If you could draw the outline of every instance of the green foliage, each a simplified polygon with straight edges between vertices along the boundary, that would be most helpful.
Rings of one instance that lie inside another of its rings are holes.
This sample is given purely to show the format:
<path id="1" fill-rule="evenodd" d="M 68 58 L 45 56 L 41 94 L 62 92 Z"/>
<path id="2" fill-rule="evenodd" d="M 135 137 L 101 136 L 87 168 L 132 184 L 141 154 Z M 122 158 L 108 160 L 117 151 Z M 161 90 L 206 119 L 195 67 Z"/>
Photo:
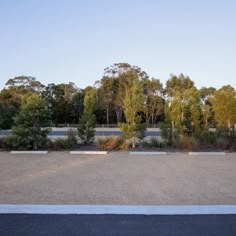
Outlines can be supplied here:
<path id="1" fill-rule="evenodd" d="M 17 77 L 12 78 L 14 79 L 9 79 L 6 84 L 7 87 L 12 88 L 17 88 L 17 90 L 22 92 L 25 93 L 30 92 L 37 93 L 41 91 L 45 86 L 38 81 L 37 81 L 35 77 L 29 76 L 19 76 Z"/>
<path id="2" fill-rule="evenodd" d="M 52 148 L 52 150 L 57 150 L 55 151 L 64 150 L 68 150 L 72 148 L 72 145 L 66 137 L 66 139 L 60 138 L 58 138 L 56 139 L 50 143 L 50 148 Z"/>
<path id="3" fill-rule="evenodd" d="M 80 121 L 78 129 L 78 135 L 81 140 L 82 144 L 86 144 L 85 145 L 92 143 L 94 141 L 95 131 L 96 122 L 96 118 L 94 114 L 95 98 L 94 100 L 95 93 L 94 95 L 94 90 L 88 90 L 85 96 L 84 101 L 84 112 Z"/>
<path id="4" fill-rule="evenodd" d="M 151 78 L 153 79 L 149 80 L 146 80 L 142 82 L 142 84 L 144 91 L 145 101 L 145 105 L 144 110 L 146 118 L 146 123 L 149 124 L 151 120 L 152 127 L 153 126 L 157 118 L 163 114 L 164 110 L 163 97 L 164 91 L 163 86 L 158 79 Z"/>
<path id="5" fill-rule="evenodd" d="M 212 87 L 206 88 L 208 87 L 202 87 L 199 91 L 200 100 L 200 104 L 201 110 L 202 115 L 203 129 L 208 130 L 208 129 L 210 125 L 214 125 L 215 121 L 214 119 L 214 115 L 212 107 L 212 98 L 216 90 L 216 89 Z"/>
<path id="6" fill-rule="evenodd" d="M 183 138 L 179 139 L 179 136 L 198 138 L 201 145 L 205 144 L 212 147 L 223 146 L 231 147 L 231 141 L 227 142 L 222 140 L 228 140 L 227 136 L 233 137 L 233 127 L 236 122 L 236 93 L 235 89 L 229 85 L 217 90 L 211 87 L 208 88 L 204 87 L 198 90 L 195 86 L 193 81 L 189 77 L 182 74 L 178 76 L 172 75 L 164 88 L 158 79 L 150 79 L 145 71 L 136 66 L 132 66 L 127 63 L 116 63 L 105 69 L 104 75 L 100 80 L 96 82 L 96 89 L 89 86 L 83 90 L 76 87 L 74 83 L 49 84 L 47 87 L 43 85 L 32 76 L 19 76 L 8 80 L 5 87 L 0 93 L 0 128 L 4 129 L 11 128 L 15 117 L 17 115 L 15 126 L 12 134 L 7 140 L 12 144 L 14 148 L 31 149 L 37 146 L 41 147 L 45 141 L 40 141 L 40 139 L 35 133 L 39 130 L 45 137 L 48 131 L 45 127 L 34 129 L 30 128 L 32 124 L 28 120 L 28 115 L 37 121 L 34 117 L 39 115 L 37 110 L 31 112 L 26 109 L 24 104 L 27 98 L 34 94 L 43 95 L 43 99 L 44 107 L 49 107 L 52 114 L 51 124 L 64 126 L 70 123 L 78 124 L 80 121 L 79 133 L 82 143 L 87 144 L 93 142 L 95 132 L 94 127 L 97 119 L 97 124 L 107 123 L 116 125 L 119 121 L 124 123 L 119 123 L 124 138 L 131 140 L 134 148 L 136 138 L 143 140 L 145 131 L 144 119 L 147 125 L 156 123 L 163 119 L 165 124 L 161 125 L 161 133 L 162 137 L 168 145 L 175 145 L 180 146 L 178 142 L 187 143 Z M 217 126 L 217 133 L 209 133 L 208 128 Z M 88 99 L 88 94 L 93 94 L 93 99 Z M 33 144 L 33 140 L 38 140 L 38 144 Z M 220 144 L 224 142 L 229 144 Z M 87 97 L 85 100 L 85 93 Z"/>
<path id="7" fill-rule="evenodd" d="M 214 113 L 215 113 L 215 117 L 217 124 L 218 128 L 228 128 L 228 134 L 230 137 L 231 133 L 231 128 L 236 122 L 236 92 L 233 87 L 232 88 L 229 84 L 228 86 L 224 86 L 220 89 L 216 91 L 212 100 Z"/>
<path id="8" fill-rule="evenodd" d="M 143 111 L 144 105 L 144 98 L 142 92 L 142 90 L 137 78 L 134 74 L 131 81 L 130 82 L 130 86 L 126 88 L 126 92 L 125 97 L 123 102 L 124 104 L 124 112 L 127 123 L 121 123 L 119 124 L 119 128 L 121 129 L 123 137 L 126 139 L 132 139 L 132 145 L 134 149 L 135 145 L 136 141 L 135 140 L 138 133 L 139 138 L 143 139 L 144 137 L 144 133 L 146 129 L 144 124 L 143 126 L 141 123 L 141 118 L 138 114 L 138 112 Z"/>
<path id="9" fill-rule="evenodd" d="M 0 129 L 10 129 L 13 123 L 15 114 L 16 112 L 16 110 L 14 106 L 6 104 L 7 103 L 1 103 L 0 101 Z"/>
<path id="10" fill-rule="evenodd" d="M 69 129 L 67 133 L 67 137 L 69 144 L 70 142 L 72 147 L 74 145 L 77 144 L 77 136 L 76 138 L 77 132 L 72 129 Z"/>
<path id="11" fill-rule="evenodd" d="M 192 135 L 196 135 L 201 132 L 201 115 L 200 98 L 199 93 L 194 84 L 189 78 L 182 75 L 178 77 L 174 76 L 169 80 L 167 82 L 167 89 L 166 87 L 167 94 L 167 98 L 165 108 L 165 113 L 167 120 L 171 121 L 172 128 L 178 133 L 182 135 L 191 133 Z"/>
<path id="12" fill-rule="evenodd" d="M 203 131 L 199 137 L 199 139 L 202 145 L 212 145 L 212 146 L 216 144 L 217 142 L 217 136 L 218 136 L 216 132 L 207 131 Z"/>
<path id="13" fill-rule="evenodd" d="M 5 137 L 0 137 L 0 149 L 6 150 L 10 148 L 9 144 L 7 142 L 7 138 Z"/>
<path id="14" fill-rule="evenodd" d="M 171 146 L 173 143 L 175 136 L 175 135 L 174 131 L 170 125 L 165 123 L 161 123 L 160 127 L 160 131 L 161 137 L 165 142 L 166 144 Z"/>
<path id="15" fill-rule="evenodd" d="M 113 109 L 114 103 L 116 96 L 116 79 L 112 77 L 111 78 L 109 77 L 104 76 L 101 80 L 101 86 L 99 90 L 100 100 L 101 98 L 102 109 L 103 107 L 106 111 L 106 123 L 109 124 L 110 122 L 110 111 Z"/>
<path id="16" fill-rule="evenodd" d="M 82 113 L 83 105 L 80 103 L 83 103 L 84 96 L 83 91 L 79 90 L 75 85 L 74 83 L 70 82 L 68 84 L 64 84 L 64 83 L 56 85 L 54 84 L 50 84 L 46 87 L 42 93 L 43 98 L 44 97 L 48 104 L 52 112 L 52 122 L 56 125 L 63 123 L 65 124 L 71 122 L 78 122 L 78 117 L 80 117 Z"/>
<path id="17" fill-rule="evenodd" d="M 14 149 L 37 149 L 45 146 L 47 142 L 47 136 L 50 130 L 48 127 L 50 123 L 50 113 L 48 109 L 47 105 L 43 99 L 39 95 L 35 94 L 32 94 L 25 97 L 22 104 L 20 112 L 15 119 L 15 125 L 12 129 L 12 131 L 7 141 Z"/>
<path id="18" fill-rule="evenodd" d="M 58 138 L 53 141 L 50 142 L 50 145 L 53 150 L 69 150 L 73 148 L 73 147 L 77 142 L 76 136 L 75 136 L 74 132 L 70 132 L 69 130 L 67 137 L 68 138 L 62 139 L 64 138 Z"/>
<path id="19" fill-rule="evenodd" d="M 126 92 L 126 88 L 131 85 L 134 77 L 136 77 L 141 84 L 148 79 L 147 73 L 140 68 L 136 66 L 132 66 L 127 63 L 115 63 L 109 67 L 104 70 L 105 71 L 104 76 L 101 81 L 101 86 L 99 90 L 101 100 L 102 100 L 103 107 L 106 111 L 106 120 L 110 122 L 113 117 L 111 117 L 112 113 L 116 115 L 116 124 L 122 121 L 124 110 L 124 99 Z"/>
<path id="20" fill-rule="evenodd" d="M 144 141 L 143 143 L 143 147 L 152 148 L 156 148 L 160 149 L 164 147 L 165 145 L 165 143 L 161 141 L 160 140 L 159 138 L 155 137 L 151 137 L 149 141 Z"/>

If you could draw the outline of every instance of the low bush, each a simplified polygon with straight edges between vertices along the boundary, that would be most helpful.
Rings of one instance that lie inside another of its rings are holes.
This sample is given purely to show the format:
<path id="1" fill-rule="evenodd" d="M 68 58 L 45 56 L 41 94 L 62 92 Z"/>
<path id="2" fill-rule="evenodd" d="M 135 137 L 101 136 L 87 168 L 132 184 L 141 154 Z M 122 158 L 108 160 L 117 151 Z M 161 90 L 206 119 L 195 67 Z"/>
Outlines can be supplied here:
<path id="1" fill-rule="evenodd" d="M 0 140 L 0 149 L 6 150 L 4 149 L 9 149 L 9 145 L 7 143 L 6 137 L 1 137 Z"/>
<path id="2" fill-rule="evenodd" d="M 77 136 L 77 131 L 73 130 L 74 129 L 69 129 L 67 133 L 67 137 L 69 144 L 70 142 L 72 146 L 75 144 L 77 144 L 77 139 L 76 134 Z"/>
<path id="3" fill-rule="evenodd" d="M 59 138 L 55 140 L 50 142 L 48 146 L 54 150 L 68 150 L 72 148 L 73 148 L 74 145 L 77 144 L 76 132 L 74 130 L 70 129 L 69 129 L 67 133 L 67 138 L 63 139 L 64 138 Z"/>
<path id="4" fill-rule="evenodd" d="M 216 132 L 208 131 L 206 131 L 202 133 L 199 138 L 199 140 L 204 146 L 204 144 L 209 145 L 215 145 L 217 142 L 217 136 Z"/>
<path id="5" fill-rule="evenodd" d="M 52 149 L 55 150 L 67 150 L 71 148 L 72 147 L 70 142 L 69 142 L 67 138 L 66 139 L 60 138 L 55 139 L 52 143 Z"/>
<path id="6" fill-rule="evenodd" d="M 197 150 L 199 146 L 198 141 L 197 142 L 196 138 L 188 136 L 180 135 L 179 136 L 179 137 L 175 139 L 174 144 L 177 149 L 192 151 L 193 150 Z"/>
<path id="7" fill-rule="evenodd" d="M 226 136 L 226 137 L 221 136 L 223 137 L 218 137 L 216 143 L 216 148 L 223 150 L 231 149 L 230 148 L 232 144 L 230 143 L 232 143 L 230 138 Z"/>
<path id="8" fill-rule="evenodd" d="M 229 146 L 230 151 L 231 151 L 235 152 L 236 150 L 236 138 L 235 136 L 232 140 L 230 147 Z"/>
<path id="9" fill-rule="evenodd" d="M 165 140 L 166 143 L 171 146 L 173 143 L 173 139 L 172 141 L 173 136 L 173 132 L 171 127 L 168 125 L 164 123 L 161 123 L 160 125 L 160 129 L 161 133 L 160 131 L 161 137 L 164 141 Z"/>
<path id="10" fill-rule="evenodd" d="M 107 151 L 114 150 L 127 150 L 129 148 L 129 144 L 123 139 L 120 137 L 106 137 L 104 138 L 98 138 L 96 144 L 98 149 L 105 150 L 109 150 Z"/>
<path id="11" fill-rule="evenodd" d="M 152 148 L 159 148 L 159 149 L 164 147 L 165 145 L 165 143 L 161 141 L 160 140 L 159 138 L 155 137 L 151 137 L 149 141 L 144 141 L 143 143 L 143 147 Z"/>

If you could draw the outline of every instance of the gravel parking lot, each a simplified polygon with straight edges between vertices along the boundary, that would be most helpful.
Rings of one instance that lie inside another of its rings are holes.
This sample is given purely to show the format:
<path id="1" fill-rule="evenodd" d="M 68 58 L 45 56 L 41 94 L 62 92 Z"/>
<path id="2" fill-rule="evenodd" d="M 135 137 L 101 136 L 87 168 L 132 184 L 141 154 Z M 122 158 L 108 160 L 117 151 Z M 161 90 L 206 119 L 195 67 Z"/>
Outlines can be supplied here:
<path id="1" fill-rule="evenodd" d="M 160 156 L 128 155 L 128 153 L 113 153 L 106 155 L 71 155 L 66 152 L 52 152 L 47 155 L 42 156 L 38 155 L 12 155 L 6 152 L 0 152 L 0 204 L 105 204 L 154 205 L 165 204 L 169 205 L 188 204 L 236 204 L 236 153 L 227 154 L 226 156 L 190 156 L 184 153 L 178 153 Z"/>

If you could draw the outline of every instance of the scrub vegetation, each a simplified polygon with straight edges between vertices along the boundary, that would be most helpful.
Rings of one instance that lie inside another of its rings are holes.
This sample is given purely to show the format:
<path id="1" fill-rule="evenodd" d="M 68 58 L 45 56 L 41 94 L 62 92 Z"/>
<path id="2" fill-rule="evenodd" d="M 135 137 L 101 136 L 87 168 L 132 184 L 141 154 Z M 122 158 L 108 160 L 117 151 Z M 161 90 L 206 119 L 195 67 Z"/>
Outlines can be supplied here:
<path id="1" fill-rule="evenodd" d="M 1 139 L 0 144 L 2 148 L 8 147 L 16 149 L 40 149 L 50 147 L 54 149 L 68 149 L 73 148 L 75 144 L 88 145 L 94 141 L 95 125 L 106 127 L 119 127 L 122 132 L 122 137 L 110 137 L 97 140 L 97 148 L 109 150 L 121 150 L 129 148 L 136 148 L 137 144 L 147 148 L 172 148 L 188 150 L 202 149 L 223 149 L 236 150 L 235 134 L 236 114 L 236 90 L 230 85 L 225 85 L 218 89 L 211 87 L 197 88 L 191 79 L 183 74 L 178 75 L 171 75 L 164 86 L 159 79 L 149 77 L 147 73 L 140 68 L 126 63 L 116 63 L 105 69 L 103 77 L 93 85 L 82 89 L 73 83 L 50 84 L 44 85 L 33 76 L 19 76 L 8 80 L 4 88 L 0 93 L 0 129 L 12 129 L 12 133 L 6 138 Z M 53 143 L 46 138 L 51 127 L 69 126 L 73 125 L 78 128 L 78 132 L 72 140 L 68 135 L 67 140 L 57 140 Z M 152 127 L 161 127 L 161 140 L 152 139 L 148 141 L 145 137 L 145 129 Z"/>

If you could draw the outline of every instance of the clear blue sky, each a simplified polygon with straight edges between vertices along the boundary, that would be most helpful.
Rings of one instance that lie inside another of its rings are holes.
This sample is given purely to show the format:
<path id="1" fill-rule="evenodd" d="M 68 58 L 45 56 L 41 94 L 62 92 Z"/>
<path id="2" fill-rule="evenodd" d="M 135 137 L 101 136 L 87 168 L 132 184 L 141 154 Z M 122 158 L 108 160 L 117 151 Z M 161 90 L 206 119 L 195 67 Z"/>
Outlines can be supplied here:
<path id="1" fill-rule="evenodd" d="M 236 0 L 230 0 L 118 0 L 0 0 L 0 90 L 7 80 L 16 76 L 25 75 L 34 76 L 44 84 L 74 82 L 80 89 L 92 84 L 102 77 L 104 68 L 117 62 L 126 62 L 140 67 L 152 77 L 158 78 L 164 83 L 169 77 L 171 73 L 177 75 L 181 73 L 189 76 L 199 88 L 203 86 L 212 86 L 219 88 L 223 85 L 230 84 L 236 88 Z"/>

